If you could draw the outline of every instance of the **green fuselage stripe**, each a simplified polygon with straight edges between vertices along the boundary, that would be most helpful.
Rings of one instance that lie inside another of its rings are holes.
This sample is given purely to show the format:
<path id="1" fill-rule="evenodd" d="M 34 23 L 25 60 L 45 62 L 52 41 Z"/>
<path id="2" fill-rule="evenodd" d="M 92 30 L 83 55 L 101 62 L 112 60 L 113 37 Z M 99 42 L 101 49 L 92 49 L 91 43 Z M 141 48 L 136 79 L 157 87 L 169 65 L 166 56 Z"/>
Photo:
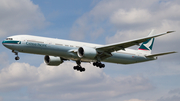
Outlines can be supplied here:
<path id="1" fill-rule="evenodd" d="M 6 44 L 19 44 L 20 41 L 14 41 L 10 40 L 6 40 L 1 43 Z"/>

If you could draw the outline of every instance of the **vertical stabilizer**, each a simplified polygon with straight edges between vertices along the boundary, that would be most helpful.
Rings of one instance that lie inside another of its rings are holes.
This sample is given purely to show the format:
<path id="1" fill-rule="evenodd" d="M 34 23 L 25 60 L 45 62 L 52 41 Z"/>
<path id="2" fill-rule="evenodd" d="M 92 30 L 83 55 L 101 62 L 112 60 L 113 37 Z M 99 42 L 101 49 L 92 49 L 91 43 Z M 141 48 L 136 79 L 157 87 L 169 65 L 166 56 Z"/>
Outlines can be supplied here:
<path id="1" fill-rule="evenodd" d="M 153 48 L 154 38 L 149 38 L 151 39 L 147 39 L 147 41 L 143 42 L 138 49 L 139 50 L 146 53 L 151 54 L 152 46 Z M 148 36 L 152 36 L 152 35 L 154 31 L 153 29 Z"/>

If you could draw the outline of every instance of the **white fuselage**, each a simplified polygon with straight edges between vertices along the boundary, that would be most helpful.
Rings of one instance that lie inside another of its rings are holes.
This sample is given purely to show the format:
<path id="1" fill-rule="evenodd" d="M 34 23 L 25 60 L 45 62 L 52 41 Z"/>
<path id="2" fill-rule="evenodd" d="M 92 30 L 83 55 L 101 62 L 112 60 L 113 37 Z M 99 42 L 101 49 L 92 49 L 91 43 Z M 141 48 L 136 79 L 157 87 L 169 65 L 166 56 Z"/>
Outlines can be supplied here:
<path id="1" fill-rule="evenodd" d="M 90 62 L 94 62 L 98 60 L 96 59 L 82 59 L 74 52 L 71 51 L 77 50 L 80 47 L 89 47 L 94 48 L 98 47 L 103 46 L 103 45 L 87 43 L 74 41 L 65 40 L 52 38 L 41 37 L 37 36 L 25 35 L 15 35 L 17 36 L 12 36 L 7 38 L 12 38 L 12 40 L 4 40 L 3 43 L 4 46 L 12 50 L 15 50 L 19 52 L 36 54 L 54 56 L 58 56 L 64 59 L 77 61 L 78 60 Z M 112 52 L 112 56 L 104 59 L 100 61 L 106 62 L 122 64 L 128 64 L 142 62 L 157 59 L 155 58 L 147 58 L 145 57 L 146 53 L 142 53 L 142 52 L 138 50 L 126 49 L 125 50 L 115 51 L 117 52 Z"/>

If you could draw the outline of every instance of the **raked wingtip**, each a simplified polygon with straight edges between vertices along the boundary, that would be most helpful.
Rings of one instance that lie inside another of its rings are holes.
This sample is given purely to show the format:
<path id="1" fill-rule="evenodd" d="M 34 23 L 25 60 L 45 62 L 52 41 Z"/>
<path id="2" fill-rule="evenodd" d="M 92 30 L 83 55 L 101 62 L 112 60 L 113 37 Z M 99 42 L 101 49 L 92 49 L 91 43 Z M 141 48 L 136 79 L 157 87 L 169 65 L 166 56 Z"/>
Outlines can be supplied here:
<path id="1" fill-rule="evenodd" d="M 174 31 L 168 31 L 165 33 L 172 33 L 176 31 Z"/>

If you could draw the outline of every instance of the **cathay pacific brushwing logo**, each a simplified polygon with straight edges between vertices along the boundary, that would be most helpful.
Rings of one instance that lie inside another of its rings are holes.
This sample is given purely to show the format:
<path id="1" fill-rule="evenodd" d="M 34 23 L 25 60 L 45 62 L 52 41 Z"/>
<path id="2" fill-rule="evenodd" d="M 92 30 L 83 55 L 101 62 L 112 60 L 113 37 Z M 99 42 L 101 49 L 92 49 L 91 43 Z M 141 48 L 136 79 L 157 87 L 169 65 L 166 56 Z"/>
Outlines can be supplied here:
<path id="1" fill-rule="evenodd" d="M 154 38 L 150 38 L 152 39 L 148 39 L 147 41 L 143 42 L 141 46 L 140 45 L 139 50 L 152 50 L 153 42 L 154 42 Z"/>

